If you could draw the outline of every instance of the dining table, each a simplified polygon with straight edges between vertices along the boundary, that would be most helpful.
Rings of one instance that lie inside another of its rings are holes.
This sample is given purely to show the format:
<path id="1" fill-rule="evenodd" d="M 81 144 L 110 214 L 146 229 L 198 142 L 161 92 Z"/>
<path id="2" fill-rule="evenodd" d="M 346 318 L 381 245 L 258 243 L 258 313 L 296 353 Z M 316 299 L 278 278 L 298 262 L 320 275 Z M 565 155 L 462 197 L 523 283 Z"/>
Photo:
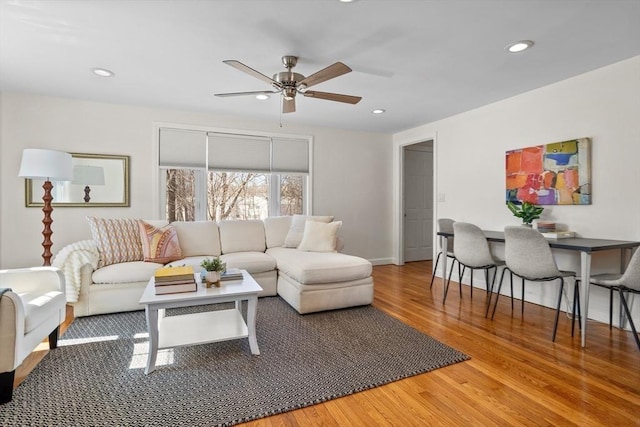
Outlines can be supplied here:
<path id="1" fill-rule="evenodd" d="M 550 247 L 554 250 L 563 250 L 580 252 L 580 269 L 579 276 L 580 280 L 581 306 L 581 346 L 586 347 L 586 340 L 589 298 L 589 288 L 591 272 L 591 259 L 593 253 L 605 251 L 618 250 L 621 252 L 620 261 L 620 272 L 624 271 L 627 262 L 629 258 L 629 253 L 640 246 L 640 241 L 615 240 L 595 238 L 579 237 L 570 237 L 568 238 L 552 238 L 547 239 Z M 482 230 L 488 242 L 505 243 L 504 231 L 498 231 Z M 448 237 L 454 237 L 454 233 L 439 231 L 438 234 L 440 241 L 442 253 L 446 255 L 448 248 Z M 447 263 L 447 257 L 444 255 L 441 266 L 442 277 L 446 279 Z M 443 304 L 444 302 L 444 285 L 447 280 L 443 280 Z"/>

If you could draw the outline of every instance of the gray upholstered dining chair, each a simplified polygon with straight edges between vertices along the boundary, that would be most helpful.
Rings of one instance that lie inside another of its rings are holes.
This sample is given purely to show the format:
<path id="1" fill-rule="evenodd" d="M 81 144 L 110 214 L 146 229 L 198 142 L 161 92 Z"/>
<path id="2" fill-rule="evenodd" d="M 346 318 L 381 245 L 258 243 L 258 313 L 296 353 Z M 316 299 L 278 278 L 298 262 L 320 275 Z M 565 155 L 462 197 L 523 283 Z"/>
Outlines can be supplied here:
<path id="1" fill-rule="evenodd" d="M 497 260 L 492 254 L 486 237 L 480 228 L 473 224 L 461 222 L 456 222 L 453 224 L 454 232 L 454 238 L 456 242 L 454 253 L 458 262 L 462 267 L 461 278 L 464 274 L 466 268 L 470 268 L 470 296 L 473 297 L 473 274 L 474 270 L 480 269 L 484 270 L 487 292 L 487 313 L 493 287 L 497 274 L 497 268 L 505 264 L 502 260 Z M 493 270 L 493 277 L 490 281 L 490 270 Z M 448 289 L 448 283 L 445 292 L 445 300 Z"/>
<path id="2" fill-rule="evenodd" d="M 640 351 L 640 340 L 633 321 L 625 294 L 627 293 L 640 294 L 640 250 L 636 250 L 631 259 L 624 273 L 620 274 L 602 274 L 592 275 L 589 282 L 594 285 L 609 289 L 610 293 L 609 306 L 609 319 L 610 329 L 612 326 L 613 300 L 613 295 L 614 291 L 618 291 L 625 315 L 628 320 L 638 348 Z"/>
<path id="3" fill-rule="evenodd" d="M 510 271 L 512 283 L 514 274 L 522 279 L 522 292 L 521 311 L 524 316 L 525 281 L 546 282 L 560 280 L 560 284 L 552 341 L 555 341 L 559 317 L 565 278 L 576 277 L 576 272 L 559 270 L 547 241 L 537 230 L 523 226 L 508 226 L 504 228 L 505 238 L 505 259 L 506 267 L 503 271 L 496 294 L 496 299 L 492 314 L 492 319 L 494 318 L 505 271 Z M 575 282 L 574 293 L 574 307 L 579 304 L 577 290 L 577 282 Z M 513 301 L 513 286 L 510 294 Z"/>
<path id="4" fill-rule="evenodd" d="M 457 261 L 454 252 L 454 237 L 447 237 L 447 252 L 446 256 L 452 261 L 448 279 L 446 286 L 447 288 L 453 272 L 454 265 Z M 455 222 L 455 220 L 448 218 L 441 218 L 437 220 L 438 226 L 438 231 L 450 233 L 454 233 L 453 225 Z M 435 276 L 440 258 L 443 254 L 442 250 L 440 250 L 437 255 L 435 264 L 433 267 L 433 271 L 430 286 L 432 288 Z M 460 277 L 460 267 L 458 264 L 458 272 Z M 442 280 L 446 280 L 445 276 Z"/>

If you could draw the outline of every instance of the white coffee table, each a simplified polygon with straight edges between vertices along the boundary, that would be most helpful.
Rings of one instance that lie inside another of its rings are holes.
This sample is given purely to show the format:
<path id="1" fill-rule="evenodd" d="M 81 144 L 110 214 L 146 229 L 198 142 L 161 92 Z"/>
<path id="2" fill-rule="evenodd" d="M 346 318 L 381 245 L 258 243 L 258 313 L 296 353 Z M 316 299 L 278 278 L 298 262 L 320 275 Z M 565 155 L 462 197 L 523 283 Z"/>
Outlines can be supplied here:
<path id="1" fill-rule="evenodd" d="M 259 351 L 255 329 L 258 293 L 263 290 L 246 270 L 242 270 L 243 279 L 223 281 L 219 287 L 206 288 L 200 281 L 200 274 L 195 274 L 198 284 L 196 292 L 155 295 L 153 278 L 149 281 L 139 302 L 145 307 L 149 338 L 149 351 L 145 375 L 154 372 L 158 349 L 162 349 L 237 339 L 248 338 L 252 355 L 258 355 Z M 235 302 L 235 308 L 231 309 L 172 316 L 165 317 L 165 309 L 219 303 Z M 246 323 L 240 311 L 241 304 L 244 300 L 248 301 Z"/>

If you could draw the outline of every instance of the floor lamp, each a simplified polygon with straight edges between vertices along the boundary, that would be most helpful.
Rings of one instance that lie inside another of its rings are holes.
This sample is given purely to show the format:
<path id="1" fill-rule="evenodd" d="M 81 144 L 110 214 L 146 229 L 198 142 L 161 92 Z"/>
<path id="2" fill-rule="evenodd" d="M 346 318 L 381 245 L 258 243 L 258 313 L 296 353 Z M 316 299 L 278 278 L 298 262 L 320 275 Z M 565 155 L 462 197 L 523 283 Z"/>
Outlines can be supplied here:
<path id="1" fill-rule="evenodd" d="M 24 149 L 19 172 L 20 177 L 45 180 L 43 185 L 44 193 L 43 197 L 44 205 L 43 209 L 44 215 L 43 223 L 44 227 L 42 234 L 44 238 L 42 245 L 44 249 L 42 256 L 44 261 L 43 265 L 47 266 L 51 265 L 50 261 L 52 256 L 51 249 L 52 243 L 51 236 L 53 233 L 51 229 L 52 220 L 51 215 L 53 208 L 51 202 L 53 198 L 51 194 L 52 185 L 51 180 L 58 181 L 70 181 L 73 177 L 72 155 L 68 153 L 58 151 L 41 149 Z"/>

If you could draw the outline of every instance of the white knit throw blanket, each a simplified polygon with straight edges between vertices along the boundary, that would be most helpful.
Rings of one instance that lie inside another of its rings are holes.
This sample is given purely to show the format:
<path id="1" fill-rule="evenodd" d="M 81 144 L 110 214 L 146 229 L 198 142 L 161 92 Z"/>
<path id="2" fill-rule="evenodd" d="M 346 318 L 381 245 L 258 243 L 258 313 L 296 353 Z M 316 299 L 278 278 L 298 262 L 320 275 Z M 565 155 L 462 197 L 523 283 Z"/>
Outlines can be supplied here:
<path id="1" fill-rule="evenodd" d="M 66 246 L 55 256 L 52 265 L 61 269 L 65 277 L 67 302 L 77 302 L 81 285 L 81 270 L 84 265 L 89 264 L 96 270 L 99 258 L 99 253 L 96 244 L 93 240 L 83 240 Z"/>

